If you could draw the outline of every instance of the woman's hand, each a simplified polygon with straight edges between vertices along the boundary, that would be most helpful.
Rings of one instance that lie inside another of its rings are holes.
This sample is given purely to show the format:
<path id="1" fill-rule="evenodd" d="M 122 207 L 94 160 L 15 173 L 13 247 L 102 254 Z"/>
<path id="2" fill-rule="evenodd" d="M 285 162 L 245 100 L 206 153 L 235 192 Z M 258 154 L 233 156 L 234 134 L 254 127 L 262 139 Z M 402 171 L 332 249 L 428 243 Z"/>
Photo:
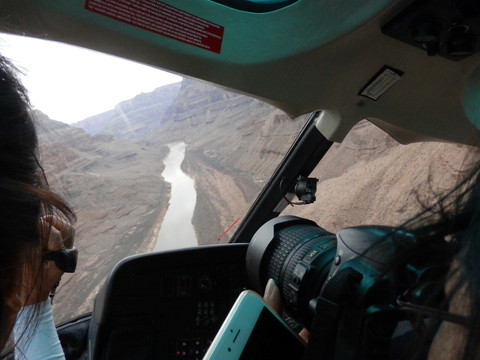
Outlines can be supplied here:
<path id="1" fill-rule="evenodd" d="M 24 285 L 25 305 L 29 305 L 45 301 L 48 297 L 51 290 L 60 280 L 64 272 L 57 267 L 54 261 L 45 259 L 45 254 L 50 251 L 58 251 L 62 249 L 73 247 L 75 230 L 72 225 L 55 216 L 44 216 L 40 219 L 41 237 L 48 237 L 46 249 L 41 246 L 34 250 L 32 255 L 34 258 L 31 265 L 29 265 L 25 272 Z"/>
<path id="2" fill-rule="evenodd" d="M 271 278 L 270 278 L 267 283 L 264 294 L 263 298 L 266 303 L 278 314 L 281 312 L 282 306 L 281 300 L 281 296 L 280 292 L 273 279 Z"/>
<path id="3" fill-rule="evenodd" d="M 267 283 L 264 294 L 263 298 L 266 303 L 278 314 L 280 314 L 282 306 L 281 297 L 280 291 L 271 277 Z M 307 344 L 309 337 L 309 331 L 304 327 L 298 334 Z"/>

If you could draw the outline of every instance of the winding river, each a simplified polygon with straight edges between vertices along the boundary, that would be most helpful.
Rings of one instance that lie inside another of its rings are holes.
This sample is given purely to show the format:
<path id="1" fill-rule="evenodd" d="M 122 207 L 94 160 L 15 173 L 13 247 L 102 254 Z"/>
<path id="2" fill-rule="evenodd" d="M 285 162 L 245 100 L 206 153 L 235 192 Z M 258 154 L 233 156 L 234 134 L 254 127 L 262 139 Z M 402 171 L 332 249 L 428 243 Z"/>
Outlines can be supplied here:
<path id="1" fill-rule="evenodd" d="M 192 219 L 196 198 L 196 193 L 193 180 L 183 172 L 180 166 L 185 156 L 186 143 L 179 143 L 169 144 L 170 152 L 165 161 L 166 166 L 162 174 L 166 181 L 171 184 L 171 195 L 168 208 L 164 218 L 154 247 L 154 251 L 160 251 L 193 246 L 197 246 L 198 244 L 192 223 Z"/>

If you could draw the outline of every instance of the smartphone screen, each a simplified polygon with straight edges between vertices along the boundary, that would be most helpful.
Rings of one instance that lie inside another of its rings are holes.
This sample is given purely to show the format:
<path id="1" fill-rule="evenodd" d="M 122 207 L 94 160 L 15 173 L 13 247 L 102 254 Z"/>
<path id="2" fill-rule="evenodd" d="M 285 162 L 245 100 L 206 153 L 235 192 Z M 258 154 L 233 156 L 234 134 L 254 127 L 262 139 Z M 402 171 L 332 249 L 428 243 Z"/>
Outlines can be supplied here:
<path id="1" fill-rule="evenodd" d="M 259 317 L 245 346 L 240 358 L 241 360 L 272 359 L 285 359 L 294 360 L 303 358 L 305 347 L 302 342 L 295 338 L 285 326 L 267 309 L 263 308 Z"/>
<path id="2" fill-rule="evenodd" d="M 279 316 L 272 311 L 259 295 L 251 291 L 244 291 L 240 295 L 212 343 L 204 358 L 208 360 L 274 360 L 302 360 L 306 345 L 288 326 Z"/>

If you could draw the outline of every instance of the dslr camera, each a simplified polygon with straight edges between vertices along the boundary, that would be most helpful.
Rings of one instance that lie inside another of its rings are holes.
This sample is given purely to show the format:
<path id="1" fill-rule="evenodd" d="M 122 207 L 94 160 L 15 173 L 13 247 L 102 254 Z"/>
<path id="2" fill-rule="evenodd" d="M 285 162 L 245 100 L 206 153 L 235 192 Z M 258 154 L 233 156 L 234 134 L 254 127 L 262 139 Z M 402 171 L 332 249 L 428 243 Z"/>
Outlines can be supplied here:
<path id="1" fill-rule="evenodd" d="M 410 334 L 408 342 L 416 341 L 417 333 L 412 329 L 430 322 L 423 316 L 429 312 L 424 309 L 440 309 L 444 301 L 443 282 L 448 269 L 451 251 L 447 251 L 448 245 L 444 239 L 421 241 L 412 234 L 393 227 L 381 226 L 362 226 L 343 229 L 335 235 L 325 230 L 312 221 L 294 216 L 282 216 L 270 220 L 257 230 L 247 250 L 246 265 L 248 276 L 255 290 L 262 294 L 269 278 L 273 278 L 281 292 L 284 316 L 288 323 L 311 330 L 307 351 L 312 359 L 319 356 L 323 359 L 389 359 L 391 353 L 404 349 L 394 349 L 396 340 Z"/>

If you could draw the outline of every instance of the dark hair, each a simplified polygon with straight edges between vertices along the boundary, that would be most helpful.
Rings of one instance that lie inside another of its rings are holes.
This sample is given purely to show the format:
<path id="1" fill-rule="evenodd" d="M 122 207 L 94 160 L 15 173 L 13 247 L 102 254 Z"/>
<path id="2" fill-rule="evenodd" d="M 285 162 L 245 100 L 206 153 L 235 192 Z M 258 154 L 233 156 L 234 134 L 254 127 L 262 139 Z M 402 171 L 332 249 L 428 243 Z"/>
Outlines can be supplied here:
<path id="1" fill-rule="evenodd" d="M 468 298 L 470 323 L 463 359 L 480 359 L 480 246 L 480 165 L 478 165 L 467 180 L 465 190 L 461 193 L 459 197 L 462 202 L 455 216 L 453 223 L 458 228 L 453 232 L 455 240 L 459 243 L 459 251 L 457 255 L 458 266 L 458 282 L 454 289 L 457 291 L 464 286 Z M 448 294 L 450 298 L 454 294 Z"/>
<path id="2" fill-rule="evenodd" d="M 42 215 L 58 215 L 70 221 L 76 220 L 73 212 L 64 201 L 50 190 L 43 170 L 38 159 L 38 142 L 27 94 L 25 89 L 16 76 L 18 70 L 4 57 L 0 56 L 0 350 L 3 349 L 11 332 L 7 322 L 6 291 L 14 287 L 18 288 L 18 284 L 14 283 L 17 273 L 29 266 L 33 274 L 40 274 L 40 266 L 42 262 L 25 255 L 34 249 L 46 249 L 49 233 L 44 231 L 40 231 L 39 220 Z M 35 277 L 35 283 L 31 286 L 38 286 L 42 280 L 41 275 Z"/>
<path id="3" fill-rule="evenodd" d="M 438 196 L 433 204 L 425 208 L 423 212 L 400 227 L 414 234 L 418 239 L 418 245 L 399 254 L 391 265 L 393 267 L 404 262 L 405 258 L 422 254 L 434 257 L 434 261 L 455 262 L 458 266 L 446 275 L 444 281 L 451 279 L 454 283 L 449 293 L 445 294 L 444 306 L 445 310 L 456 294 L 466 297 L 465 302 L 468 306 L 468 310 L 465 345 L 463 352 L 462 360 L 480 359 L 480 237 L 480 162 L 478 158 L 478 152 L 473 151 L 476 160 L 468 175 L 452 189 L 442 196 Z M 430 345 L 431 339 L 424 333 L 422 350 L 417 353 L 418 358 L 423 358 Z M 439 291 L 443 291 L 443 282 L 438 282 Z"/>

